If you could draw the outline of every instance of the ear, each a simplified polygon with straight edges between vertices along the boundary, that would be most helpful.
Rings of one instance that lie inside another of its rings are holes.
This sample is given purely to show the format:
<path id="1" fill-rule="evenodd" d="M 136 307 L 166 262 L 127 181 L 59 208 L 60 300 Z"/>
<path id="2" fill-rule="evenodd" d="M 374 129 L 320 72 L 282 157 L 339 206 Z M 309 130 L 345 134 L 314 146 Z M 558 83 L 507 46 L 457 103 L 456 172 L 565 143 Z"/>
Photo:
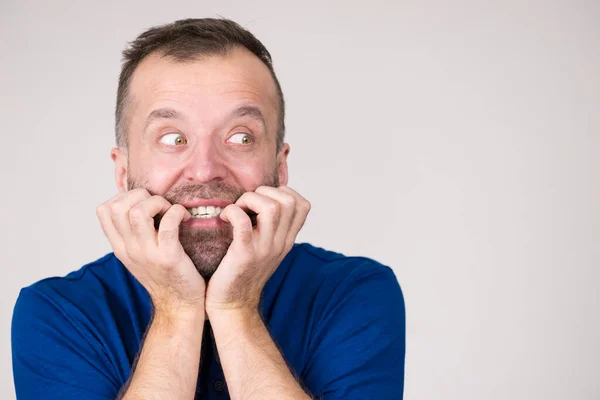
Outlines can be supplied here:
<path id="1" fill-rule="evenodd" d="M 279 184 L 283 186 L 287 186 L 288 182 L 288 171 L 287 158 L 290 151 L 290 147 L 288 143 L 284 143 L 277 155 L 277 169 L 279 180 Z"/>
<path id="2" fill-rule="evenodd" d="M 125 151 L 120 148 L 116 147 L 110 151 L 112 160 L 115 162 L 115 180 L 117 187 L 120 192 L 127 192 L 127 155 Z"/>

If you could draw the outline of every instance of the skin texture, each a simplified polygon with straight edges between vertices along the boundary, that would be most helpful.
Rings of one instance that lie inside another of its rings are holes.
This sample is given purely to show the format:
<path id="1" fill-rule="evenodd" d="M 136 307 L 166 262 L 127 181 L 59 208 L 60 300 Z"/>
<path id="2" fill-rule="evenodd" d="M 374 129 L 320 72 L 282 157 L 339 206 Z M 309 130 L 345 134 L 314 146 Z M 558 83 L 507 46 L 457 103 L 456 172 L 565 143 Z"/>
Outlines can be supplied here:
<path id="1" fill-rule="evenodd" d="M 290 148 L 286 143 L 276 155 L 275 133 L 277 124 L 278 104 L 275 85 L 267 68 L 250 52 L 239 49 L 224 57 L 213 57 L 191 64 L 180 64 L 153 54 L 143 61 L 134 74 L 130 90 L 129 148 L 126 155 L 120 148 L 113 149 L 111 155 L 116 164 L 116 180 L 120 191 L 138 187 L 146 188 L 151 194 L 160 194 L 174 205 L 190 198 L 223 198 L 233 203 L 243 192 L 253 191 L 260 185 L 287 185 L 287 156 Z M 201 273 L 208 278 L 213 273 L 232 240 L 231 226 L 216 230 L 192 230 L 183 228 L 179 239 Z M 225 118 L 233 109 L 248 105 L 258 107 L 264 116 L 266 127 L 249 117 L 232 119 Z M 160 120 L 144 130 L 149 112 L 160 108 L 171 108 L 183 114 L 183 119 Z M 188 144 L 175 148 L 162 142 L 172 143 L 180 132 Z M 251 134 L 255 143 L 248 145 L 236 144 L 244 133 Z M 221 240 L 214 240 L 217 235 Z"/>
<path id="2" fill-rule="evenodd" d="M 180 64 L 151 53 L 132 75 L 129 106 L 128 149 L 112 148 L 118 194 L 98 207 L 97 215 L 117 257 L 149 292 L 154 308 L 153 318 L 132 377 L 120 394 L 126 398 L 193 398 L 199 365 L 203 320 L 209 318 L 214 328 L 215 338 L 232 398 L 279 398 L 302 399 L 309 398 L 292 375 L 258 313 L 260 295 L 265 284 L 293 245 L 310 209 L 310 203 L 287 185 L 289 144 L 276 149 L 277 101 L 275 85 L 266 66 L 247 50 L 237 49 L 224 56 L 214 56 Z M 204 223 L 194 219 L 182 204 L 198 199 L 217 199 L 228 202 L 220 216 Z M 170 109 L 149 124 L 148 117 L 157 109 Z M 242 107 L 255 111 L 232 117 L 232 112 Z M 247 212 L 257 213 L 255 227 Z M 156 216 L 161 221 L 157 231 L 154 226 Z"/>

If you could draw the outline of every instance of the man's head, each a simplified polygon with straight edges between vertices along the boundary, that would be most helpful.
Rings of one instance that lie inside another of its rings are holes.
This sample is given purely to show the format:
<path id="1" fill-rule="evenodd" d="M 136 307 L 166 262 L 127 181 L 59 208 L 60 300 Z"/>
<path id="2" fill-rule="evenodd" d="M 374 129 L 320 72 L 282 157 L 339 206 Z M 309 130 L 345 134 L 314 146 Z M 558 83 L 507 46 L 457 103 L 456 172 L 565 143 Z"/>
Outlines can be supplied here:
<path id="1" fill-rule="evenodd" d="M 242 193 L 253 190 L 262 185 L 287 185 L 287 157 L 290 145 L 284 143 L 284 99 L 266 48 L 250 33 L 232 21 L 212 19 L 180 20 L 171 24 L 153 28 L 141 34 L 123 53 L 123 64 L 118 87 L 116 114 L 116 146 L 111 153 L 116 166 L 115 177 L 120 191 L 141 187 L 194 211 L 210 213 L 213 209 L 200 206 L 224 206 L 237 200 Z M 217 218 L 194 219 L 180 229 L 180 241 L 203 277 L 210 278 L 232 241 L 232 227 Z"/>

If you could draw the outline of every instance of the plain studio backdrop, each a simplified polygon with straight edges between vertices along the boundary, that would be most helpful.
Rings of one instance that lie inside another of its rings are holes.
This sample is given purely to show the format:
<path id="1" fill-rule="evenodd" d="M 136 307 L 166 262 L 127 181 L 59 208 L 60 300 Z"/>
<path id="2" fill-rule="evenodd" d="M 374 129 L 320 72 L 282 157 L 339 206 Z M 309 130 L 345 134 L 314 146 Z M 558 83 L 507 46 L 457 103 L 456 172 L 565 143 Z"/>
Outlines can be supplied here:
<path id="1" fill-rule="evenodd" d="M 312 202 L 313 208 L 298 239 L 350 255 L 366 255 L 392 267 L 402 287 L 407 309 L 406 399 L 598 399 L 600 395 L 600 311 L 597 291 L 600 278 L 600 4 L 596 1 L 383 1 L 289 2 L 277 1 L 165 1 L 99 2 L 2 0 L 0 8 L 0 108 L 2 115 L 2 219 L 0 260 L 4 277 L 0 284 L 0 398 L 14 398 L 9 340 L 11 317 L 19 289 L 45 277 L 64 275 L 112 251 L 95 215 L 95 207 L 117 193 L 109 152 L 114 143 L 114 110 L 121 50 L 144 29 L 183 18 L 224 16 L 235 20 L 254 33 L 269 48 L 288 103 L 287 140 L 291 144 L 289 184 Z"/>

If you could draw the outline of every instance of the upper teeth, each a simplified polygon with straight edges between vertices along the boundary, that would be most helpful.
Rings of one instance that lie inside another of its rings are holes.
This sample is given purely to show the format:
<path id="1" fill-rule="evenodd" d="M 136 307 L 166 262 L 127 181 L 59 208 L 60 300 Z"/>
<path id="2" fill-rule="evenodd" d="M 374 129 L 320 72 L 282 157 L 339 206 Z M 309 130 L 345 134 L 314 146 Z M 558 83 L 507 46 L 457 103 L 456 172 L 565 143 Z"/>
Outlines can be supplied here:
<path id="1" fill-rule="evenodd" d="M 220 214 L 222 210 L 220 207 L 210 206 L 198 206 L 200 207 L 188 209 L 192 216 L 202 218 L 211 218 L 216 217 Z"/>

